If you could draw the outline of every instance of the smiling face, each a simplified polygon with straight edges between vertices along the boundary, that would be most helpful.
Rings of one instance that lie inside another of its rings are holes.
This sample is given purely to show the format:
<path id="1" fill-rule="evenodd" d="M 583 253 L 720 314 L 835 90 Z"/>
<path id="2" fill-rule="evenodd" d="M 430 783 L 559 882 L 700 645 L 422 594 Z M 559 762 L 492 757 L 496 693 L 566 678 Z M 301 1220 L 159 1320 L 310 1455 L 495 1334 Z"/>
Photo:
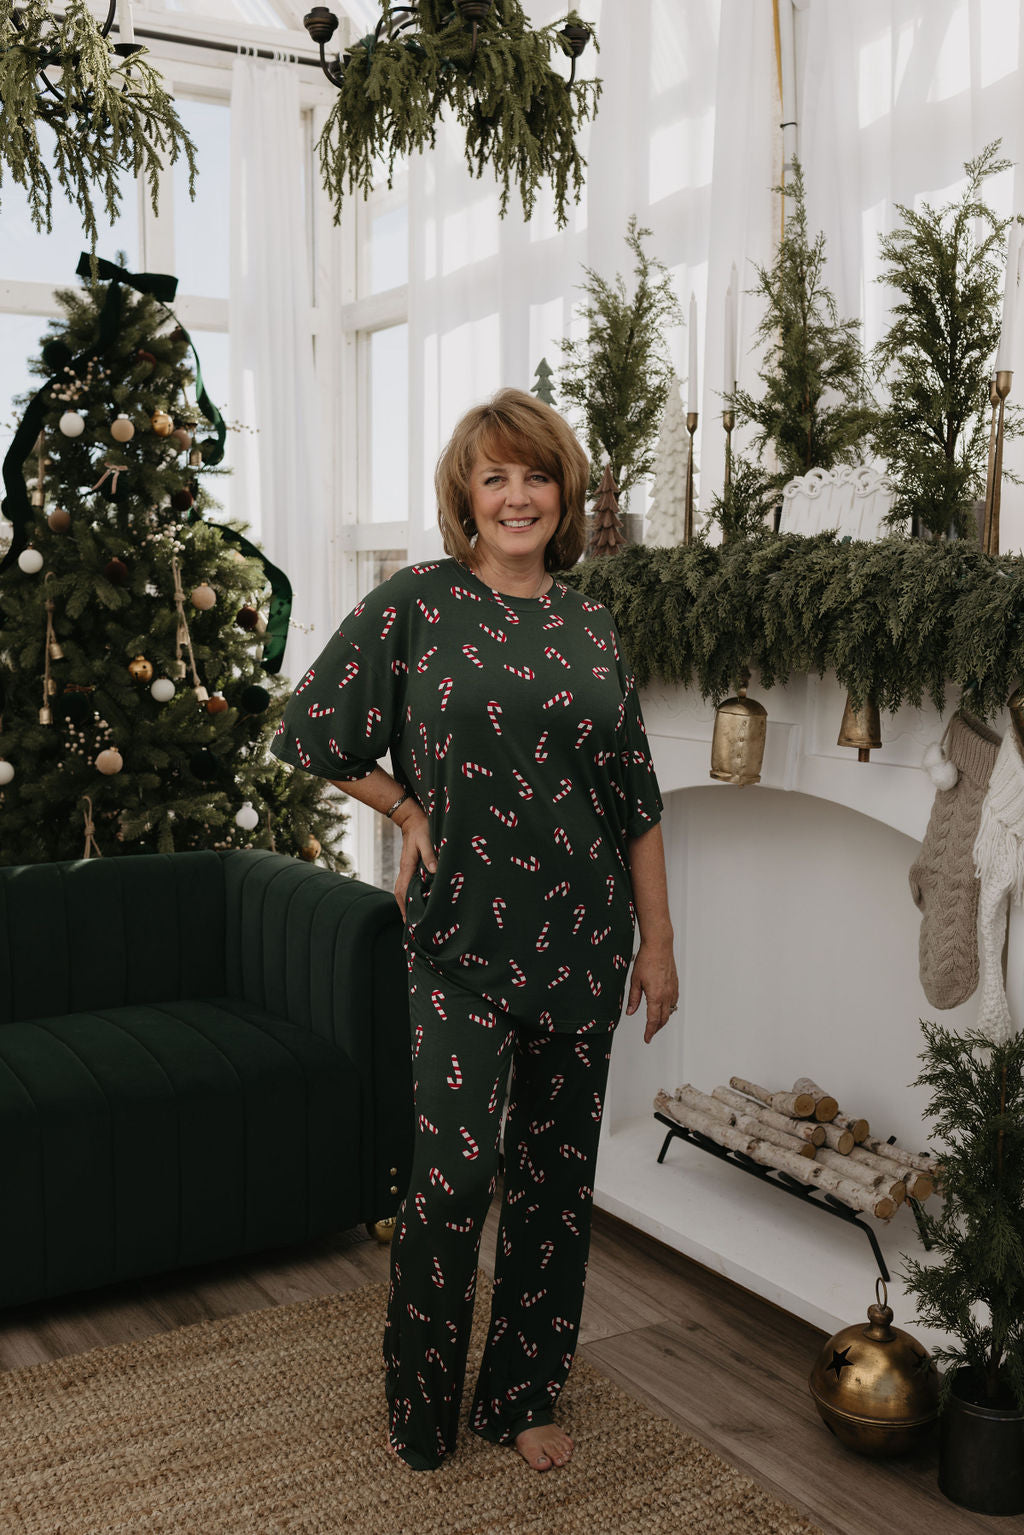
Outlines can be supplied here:
<path id="1" fill-rule="evenodd" d="M 470 475 L 469 500 L 478 535 L 474 553 L 476 563 L 498 569 L 536 570 L 539 576 L 543 569 L 545 548 L 558 528 L 561 515 L 561 494 L 559 485 L 549 474 L 534 465 L 503 461 L 484 453 L 477 456 Z"/>

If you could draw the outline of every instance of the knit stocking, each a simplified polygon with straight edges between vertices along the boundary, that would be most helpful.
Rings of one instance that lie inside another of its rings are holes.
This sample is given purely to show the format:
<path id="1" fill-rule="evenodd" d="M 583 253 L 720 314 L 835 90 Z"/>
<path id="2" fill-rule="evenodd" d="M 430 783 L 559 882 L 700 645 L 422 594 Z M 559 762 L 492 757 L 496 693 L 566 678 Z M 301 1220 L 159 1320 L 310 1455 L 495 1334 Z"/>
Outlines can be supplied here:
<path id="1" fill-rule="evenodd" d="M 919 946 L 920 980 L 929 1002 L 939 1010 L 955 1007 L 971 996 L 978 984 L 977 920 L 979 893 L 972 857 L 986 791 L 996 760 L 1000 739 L 979 722 L 958 713 L 950 722 L 945 742 L 946 757 L 959 771 L 955 785 L 937 791 L 921 850 L 909 872 L 911 892 L 923 914 Z"/>
<path id="2" fill-rule="evenodd" d="M 978 928 L 981 956 L 982 982 L 977 1027 L 996 1044 L 1008 1042 L 1014 1032 L 1003 983 L 1002 954 L 1010 897 L 1019 903 L 1024 895 L 1024 761 L 1015 729 L 1009 729 L 1002 742 L 983 807 L 979 831 L 974 846 L 974 861 L 980 883 Z"/>

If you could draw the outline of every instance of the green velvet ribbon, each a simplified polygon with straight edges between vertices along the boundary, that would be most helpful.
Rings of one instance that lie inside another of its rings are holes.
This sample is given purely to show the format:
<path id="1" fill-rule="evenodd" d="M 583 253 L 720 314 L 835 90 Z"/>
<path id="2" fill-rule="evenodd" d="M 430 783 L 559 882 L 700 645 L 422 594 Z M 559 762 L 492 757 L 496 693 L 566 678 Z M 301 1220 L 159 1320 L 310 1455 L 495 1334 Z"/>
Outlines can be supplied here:
<path id="1" fill-rule="evenodd" d="M 272 563 L 260 549 L 241 533 L 224 524 L 216 523 L 217 529 L 224 541 L 234 546 L 246 557 L 258 561 L 262 566 L 265 578 L 272 589 L 261 665 L 269 676 L 280 672 L 286 648 L 293 596 L 291 584 L 286 574 Z M 200 514 L 193 507 L 187 520 L 191 522 L 202 521 Z"/>

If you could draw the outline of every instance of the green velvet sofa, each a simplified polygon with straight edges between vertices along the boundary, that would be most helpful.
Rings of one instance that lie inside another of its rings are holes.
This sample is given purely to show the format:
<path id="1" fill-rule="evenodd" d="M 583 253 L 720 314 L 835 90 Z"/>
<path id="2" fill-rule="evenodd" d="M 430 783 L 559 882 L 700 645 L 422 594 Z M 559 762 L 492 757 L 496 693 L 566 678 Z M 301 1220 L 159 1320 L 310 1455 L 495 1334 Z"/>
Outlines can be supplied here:
<path id="1" fill-rule="evenodd" d="M 394 898 L 380 890 L 272 852 L 201 852 L 0 868 L 0 1305 L 8 1306 L 305 1240 L 393 1215 L 408 1179 L 412 1140 L 412 1092 L 400 919 Z"/>

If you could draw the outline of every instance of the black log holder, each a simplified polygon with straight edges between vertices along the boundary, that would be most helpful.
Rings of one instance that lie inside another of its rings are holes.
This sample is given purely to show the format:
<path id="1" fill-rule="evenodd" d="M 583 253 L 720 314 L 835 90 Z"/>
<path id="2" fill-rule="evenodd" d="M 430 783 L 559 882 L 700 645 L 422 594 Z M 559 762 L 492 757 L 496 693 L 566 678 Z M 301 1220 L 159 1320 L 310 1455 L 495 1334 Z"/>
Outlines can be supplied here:
<path id="1" fill-rule="evenodd" d="M 673 1139 L 678 1137 L 737 1168 L 758 1178 L 762 1183 L 799 1199 L 805 1204 L 860 1228 L 868 1238 L 882 1279 L 887 1284 L 891 1282 L 889 1271 L 874 1232 L 862 1217 L 833 1195 L 810 1185 L 806 1185 L 781 1170 L 761 1165 L 742 1153 L 722 1146 L 701 1133 L 685 1127 L 663 1113 L 655 1111 L 654 1118 L 666 1126 L 668 1131 L 657 1159 L 661 1164 Z M 920 1207 L 917 1201 L 907 1197 L 926 1248 L 930 1246 L 921 1227 Z"/>

